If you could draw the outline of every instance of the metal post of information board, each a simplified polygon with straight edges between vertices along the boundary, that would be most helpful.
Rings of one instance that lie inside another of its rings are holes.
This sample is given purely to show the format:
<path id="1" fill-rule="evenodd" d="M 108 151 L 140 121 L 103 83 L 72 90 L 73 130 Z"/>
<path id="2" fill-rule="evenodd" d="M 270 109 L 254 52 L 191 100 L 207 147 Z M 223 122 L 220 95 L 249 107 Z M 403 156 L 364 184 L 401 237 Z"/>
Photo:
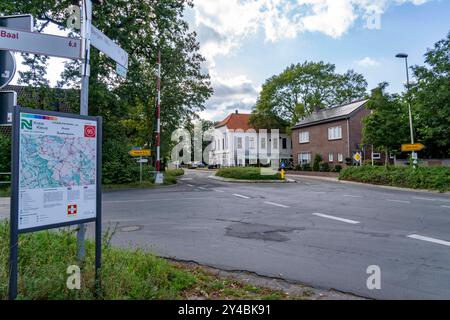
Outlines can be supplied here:
<path id="1" fill-rule="evenodd" d="M 17 107 L 14 107 L 13 112 L 12 139 L 13 144 L 11 150 L 12 165 L 11 188 L 10 224 L 10 253 L 9 276 L 9 299 L 12 300 L 16 299 L 18 290 L 17 288 L 18 284 L 18 244 L 19 240 L 18 231 L 18 216 L 14 213 L 18 212 L 18 177 L 17 173 L 19 172 L 19 150 L 18 146 L 19 142 L 19 114 Z"/>
<path id="2" fill-rule="evenodd" d="M 81 32 L 83 56 L 81 85 L 80 102 L 80 115 L 88 115 L 89 84 L 90 68 L 90 37 L 92 13 L 92 5 L 91 0 L 82 0 L 81 20 Z M 85 238 L 86 228 L 85 224 L 80 224 L 77 234 L 77 258 L 80 263 L 84 262 L 85 252 L 84 242 Z"/>
<path id="3" fill-rule="evenodd" d="M 97 175 L 97 202 L 96 206 L 97 214 L 95 224 L 95 277 L 96 295 L 100 294 L 101 284 L 101 276 L 100 278 L 102 247 L 102 206 L 102 190 L 101 186 L 102 172 L 102 151 L 103 131 L 102 118 L 98 116 L 97 129 L 98 127 L 97 134 Z"/>

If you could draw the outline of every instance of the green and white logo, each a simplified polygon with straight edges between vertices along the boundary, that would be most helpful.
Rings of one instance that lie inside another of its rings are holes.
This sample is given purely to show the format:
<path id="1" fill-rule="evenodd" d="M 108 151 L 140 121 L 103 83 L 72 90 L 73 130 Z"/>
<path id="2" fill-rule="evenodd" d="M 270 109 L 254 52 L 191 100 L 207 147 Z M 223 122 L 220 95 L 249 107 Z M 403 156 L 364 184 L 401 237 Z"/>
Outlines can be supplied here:
<path id="1" fill-rule="evenodd" d="M 24 130 L 22 129 L 32 130 L 33 125 L 32 124 L 32 120 L 21 119 L 21 129 Z"/>

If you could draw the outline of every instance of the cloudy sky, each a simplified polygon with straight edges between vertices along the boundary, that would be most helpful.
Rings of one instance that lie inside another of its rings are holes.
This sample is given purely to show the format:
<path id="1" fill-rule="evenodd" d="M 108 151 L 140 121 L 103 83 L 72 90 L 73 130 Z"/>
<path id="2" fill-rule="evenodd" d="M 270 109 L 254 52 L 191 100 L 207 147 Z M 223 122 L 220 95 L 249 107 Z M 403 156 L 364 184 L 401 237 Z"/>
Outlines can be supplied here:
<path id="1" fill-rule="evenodd" d="M 306 61 L 325 61 L 335 64 L 339 73 L 352 68 L 365 76 L 371 88 L 383 81 L 391 82 L 390 91 L 397 92 L 402 90 L 405 79 L 404 63 L 394 57 L 397 52 L 408 52 L 412 64 L 423 64 L 423 54 L 450 31 L 450 0 L 194 0 L 195 7 L 187 12 L 186 16 L 194 30 L 198 32 L 202 54 L 208 59 L 205 67 L 210 73 L 215 91 L 214 96 L 207 102 L 207 110 L 201 114 L 204 119 L 219 120 L 237 108 L 242 112 L 249 112 L 255 103 L 261 86 L 266 79 L 281 72 L 290 64 Z"/>
<path id="2" fill-rule="evenodd" d="M 212 120 L 221 120 L 236 109 L 242 112 L 249 112 L 255 103 L 262 85 L 266 79 L 281 72 L 291 64 L 307 61 L 323 61 L 335 64 L 338 72 L 344 72 L 349 69 L 353 69 L 363 74 L 372 88 L 382 81 L 389 81 L 391 92 L 398 92 L 404 89 L 405 75 L 404 64 L 393 56 L 399 52 L 409 53 L 411 64 L 423 64 L 423 54 L 450 31 L 450 0 L 194 0 L 194 8 L 187 11 L 185 16 L 193 30 L 197 31 L 202 53 L 207 60 L 203 68 L 210 73 L 215 93 L 207 103 L 207 109 L 201 113 L 202 118 Z M 63 66 L 64 59 L 51 58 L 48 75 L 51 84 L 55 85 Z M 56 27 L 46 29 L 46 33 L 60 34 Z"/>

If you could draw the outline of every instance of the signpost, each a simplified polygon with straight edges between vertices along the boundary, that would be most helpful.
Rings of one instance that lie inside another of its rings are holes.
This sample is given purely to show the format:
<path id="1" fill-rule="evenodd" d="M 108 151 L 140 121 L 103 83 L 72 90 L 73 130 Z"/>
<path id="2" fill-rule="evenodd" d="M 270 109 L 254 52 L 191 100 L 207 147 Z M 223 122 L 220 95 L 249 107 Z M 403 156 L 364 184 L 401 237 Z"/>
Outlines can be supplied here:
<path id="1" fill-rule="evenodd" d="M 28 14 L 21 14 L 23 15 L 5 16 L 0 17 L 0 27 L 3 27 L 15 30 L 20 30 L 25 31 L 32 32 L 33 26 L 34 26 L 33 19 L 32 15 Z"/>
<path id="2" fill-rule="evenodd" d="M 96 48 L 115 61 L 119 65 L 126 70 L 128 67 L 128 55 L 126 51 L 121 48 L 114 42 L 110 39 L 94 26 L 91 26 L 91 44 Z"/>
<path id="3" fill-rule="evenodd" d="M 419 143 L 414 143 L 416 144 L 403 144 L 401 148 L 402 152 L 415 152 L 422 151 L 425 147 L 423 144 Z"/>
<path id="4" fill-rule="evenodd" d="M 101 266 L 101 173 L 102 119 L 98 117 L 90 117 L 15 107 L 13 113 L 12 171 L 10 233 L 10 267 L 9 298 L 14 300 L 17 295 L 17 283 L 19 234 L 84 223 L 96 222 L 95 237 L 96 247 L 95 254 L 96 280 L 99 280 L 99 270 Z M 45 174 L 36 174 L 40 172 L 45 172 Z"/>
<path id="5" fill-rule="evenodd" d="M 147 149 L 143 149 L 141 150 L 132 150 L 128 153 L 132 156 L 135 157 L 142 157 L 151 156 L 151 150 Z"/>
<path id="6" fill-rule="evenodd" d="M 2 50 L 0 52 L 0 89 L 1 89 L 10 83 L 14 77 L 16 70 L 16 62 L 14 56 L 11 52 Z"/>
<path id="7" fill-rule="evenodd" d="M 13 111 L 13 107 L 17 105 L 17 93 L 13 91 L 4 91 L 0 92 L 0 126 L 10 126 L 12 125 Z"/>

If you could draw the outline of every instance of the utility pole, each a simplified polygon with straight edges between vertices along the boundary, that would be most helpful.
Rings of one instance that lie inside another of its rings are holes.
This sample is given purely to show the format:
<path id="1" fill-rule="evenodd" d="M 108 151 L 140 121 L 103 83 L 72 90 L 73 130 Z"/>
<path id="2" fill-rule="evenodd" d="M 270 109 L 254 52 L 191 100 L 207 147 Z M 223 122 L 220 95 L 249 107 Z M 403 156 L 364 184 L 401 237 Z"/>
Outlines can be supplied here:
<path id="1" fill-rule="evenodd" d="M 161 152 L 160 148 L 161 144 L 161 52 L 159 48 L 158 52 L 157 63 L 157 92 L 156 115 L 156 169 L 157 173 L 155 183 L 159 184 L 163 183 L 161 176 Z"/>
<path id="2" fill-rule="evenodd" d="M 81 68 L 81 77 L 80 110 L 80 115 L 88 116 L 89 104 L 89 88 L 90 66 L 90 45 L 91 47 L 90 39 L 91 31 L 92 9 L 92 4 L 91 0 L 81 0 L 81 37 L 83 57 Z M 79 262 L 84 262 L 85 250 L 84 244 L 86 229 L 85 224 L 80 224 L 77 233 L 77 257 Z"/>

